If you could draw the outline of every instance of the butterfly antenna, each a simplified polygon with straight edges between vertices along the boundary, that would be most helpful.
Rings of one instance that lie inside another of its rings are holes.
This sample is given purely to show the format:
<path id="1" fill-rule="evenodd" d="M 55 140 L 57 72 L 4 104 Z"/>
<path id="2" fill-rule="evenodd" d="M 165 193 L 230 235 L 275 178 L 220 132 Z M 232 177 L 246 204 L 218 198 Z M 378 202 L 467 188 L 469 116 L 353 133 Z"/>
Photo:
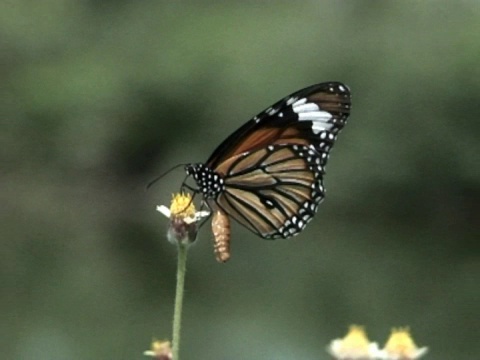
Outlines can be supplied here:
<path id="1" fill-rule="evenodd" d="M 147 190 L 158 181 L 168 174 L 172 171 L 182 166 L 186 166 L 188 164 L 179 164 L 174 166 L 151 181 L 145 186 L 145 190 Z"/>
<path id="2" fill-rule="evenodd" d="M 187 180 L 190 175 L 187 175 L 181 185 L 180 189 L 180 193 L 184 193 L 186 189 L 190 190 L 193 194 L 189 202 L 183 211 L 184 211 L 192 204 L 194 200 L 196 195 L 199 194 L 200 190 L 191 186 L 186 183 Z M 201 210 L 202 210 L 206 207 L 209 211 L 211 214 L 211 210 L 207 203 L 206 203 L 202 201 L 201 206 Z M 211 215 L 209 215 L 206 219 L 206 220 L 202 221 L 202 222 L 199 227 L 201 227 L 205 222 Z"/>
<path id="3" fill-rule="evenodd" d="M 199 190 L 185 183 L 190 175 L 186 175 L 186 176 L 183 181 L 180 188 L 180 192 L 181 194 L 185 193 L 185 189 L 186 189 L 190 190 L 193 194 L 188 204 L 187 205 L 184 210 L 186 210 L 192 203 L 195 197 L 199 192 Z"/>
<path id="4" fill-rule="evenodd" d="M 180 211 L 177 213 L 181 213 L 187 210 L 193 202 L 195 198 L 195 197 L 198 193 L 198 190 L 191 187 L 187 185 L 183 184 L 182 185 L 180 192 L 180 193 L 184 193 L 184 186 L 193 192 L 193 194 L 190 199 L 190 200 L 186 206 Z"/>

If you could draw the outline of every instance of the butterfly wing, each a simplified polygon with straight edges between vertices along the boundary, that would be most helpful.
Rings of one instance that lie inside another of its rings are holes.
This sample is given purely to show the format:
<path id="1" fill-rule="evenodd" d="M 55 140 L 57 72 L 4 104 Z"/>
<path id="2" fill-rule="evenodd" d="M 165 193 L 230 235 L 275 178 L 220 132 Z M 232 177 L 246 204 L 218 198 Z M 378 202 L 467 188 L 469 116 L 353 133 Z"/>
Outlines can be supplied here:
<path id="1" fill-rule="evenodd" d="M 324 192 L 322 177 L 323 167 L 320 163 L 319 153 L 310 145 L 271 145 L 261 149 L 239 155 L 229 164 L 228 173 L 224 178 L 225 190 L 215 201 L 214 207 L 218 206 L 226 213 L 253 232 L 264 238 L 271 239 L 282 237 L 286 238 L 295 235 L 304 229 L 305 225 L 311 220 L 316 211 L 318 204 L 323 200 Z"/>
<path id="2" fill-rule="evenodd" d="M 212 209 L 219 209 L 261 237 L 269 239 L 297 235 L 313 217 L 324 196 L 323 175 L 329 152 L 339 132 L 343 127 L 350 112 L 350 91 L 343 83 L 329 82 L 315 85 L 296 92 L 286 97 L 256 116 L 227 138 L 212 154 L 206 164 L 224 179 L 224 191 L 216 198 L 207 200 Z"/>
<path id="3" fill-rule="evenodd" d="M 327 82 L 308 87 L 298 91 L 282 99 L 250 120 L 221 143 L 212 154 L 205 164 L 220 173 L 226 174 L 225 164 L 222 168 L 222 163 L 238 154 L 262 148 L 272 144 L 281 144 L 314 145 L 319 152 L 328 152 L 337 134 L 343 127 L 350 112 L 350 89 L 345 85 L 338 82 Z M 324 139 L 321 133 L 325 131 L 334 136 L 331 140 L 327 135 Z M 326 157 L 322 162 L 326 163 Z"/>

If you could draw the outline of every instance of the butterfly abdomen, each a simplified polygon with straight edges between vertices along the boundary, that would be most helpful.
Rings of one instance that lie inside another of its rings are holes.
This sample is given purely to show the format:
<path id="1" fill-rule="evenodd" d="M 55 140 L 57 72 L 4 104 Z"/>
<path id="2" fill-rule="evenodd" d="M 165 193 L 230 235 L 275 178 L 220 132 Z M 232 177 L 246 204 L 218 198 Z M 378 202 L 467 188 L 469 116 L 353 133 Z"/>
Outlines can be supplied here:
<path id="1" fill-rule="evenodd" d="M 212 231 L 214 235 L 214 250 L 217 261 L 224 263 L 229 260 L 230 256 L 230 221 L 228 215 L 219 210 L 214 213 L 212 221 Z"/>

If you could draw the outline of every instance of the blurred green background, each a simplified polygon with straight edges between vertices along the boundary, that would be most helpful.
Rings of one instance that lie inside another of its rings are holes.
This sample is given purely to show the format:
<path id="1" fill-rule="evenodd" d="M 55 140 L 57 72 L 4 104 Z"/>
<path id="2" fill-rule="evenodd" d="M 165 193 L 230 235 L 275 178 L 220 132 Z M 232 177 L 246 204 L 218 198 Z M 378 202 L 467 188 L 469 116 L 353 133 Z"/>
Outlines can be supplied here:
<path id="1" fill-rule="evenodd" d="M 311 225 L 293 240 L 263 241 L 237 225 L 233 228 L 232 259 L 225 266 L 214 261 L 211 232 L 206 225 L 189 254 L 181 359 L 328 359 L 325 348 L 331 339 L 343 336 L 350 323 L 365 325 L 371 339 L 384 344 L 391 327 L 409 325 L 418 344 L 432 349 L 427 359 L 474 359 L 480 354 L 478 335 L 480 260 L 479 254 L 480 182 L 480 3 L 472 1 L 381 2 L 377 1 L 226 2 L 108 1 L 3 1 L 0 12 L 1 86 L 1 248 L 0 255 L 2 359 L 141 359 L 152 338 L 170 338 L 175 280 L 176 250 L 165 238 L 167 220 L 154 210 L 157 204 L 167 204 L 185 176 L 179 169 L 145 193 L 144 184 L 177 163 L 204 161 L 219 142 L 255 114 L 294 90 L 322 81 L 340 80 L 352 87 L 353 112 L 332 153 L 325 182 L 329 195 Z"/>

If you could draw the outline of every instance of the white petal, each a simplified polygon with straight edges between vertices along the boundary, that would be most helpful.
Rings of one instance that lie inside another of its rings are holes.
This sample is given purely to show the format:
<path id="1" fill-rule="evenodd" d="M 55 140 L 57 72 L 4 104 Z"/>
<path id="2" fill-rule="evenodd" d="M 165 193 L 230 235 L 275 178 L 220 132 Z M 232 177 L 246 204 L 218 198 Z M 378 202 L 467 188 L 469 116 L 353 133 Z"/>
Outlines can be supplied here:
<path id="1" fill-rule="evenodd" d="M 169 208 L 163 205 L 159 206 L 157 206 L 156 209 L 158 211 L 168 218 L 170 218 L 171 214 Z"/>

